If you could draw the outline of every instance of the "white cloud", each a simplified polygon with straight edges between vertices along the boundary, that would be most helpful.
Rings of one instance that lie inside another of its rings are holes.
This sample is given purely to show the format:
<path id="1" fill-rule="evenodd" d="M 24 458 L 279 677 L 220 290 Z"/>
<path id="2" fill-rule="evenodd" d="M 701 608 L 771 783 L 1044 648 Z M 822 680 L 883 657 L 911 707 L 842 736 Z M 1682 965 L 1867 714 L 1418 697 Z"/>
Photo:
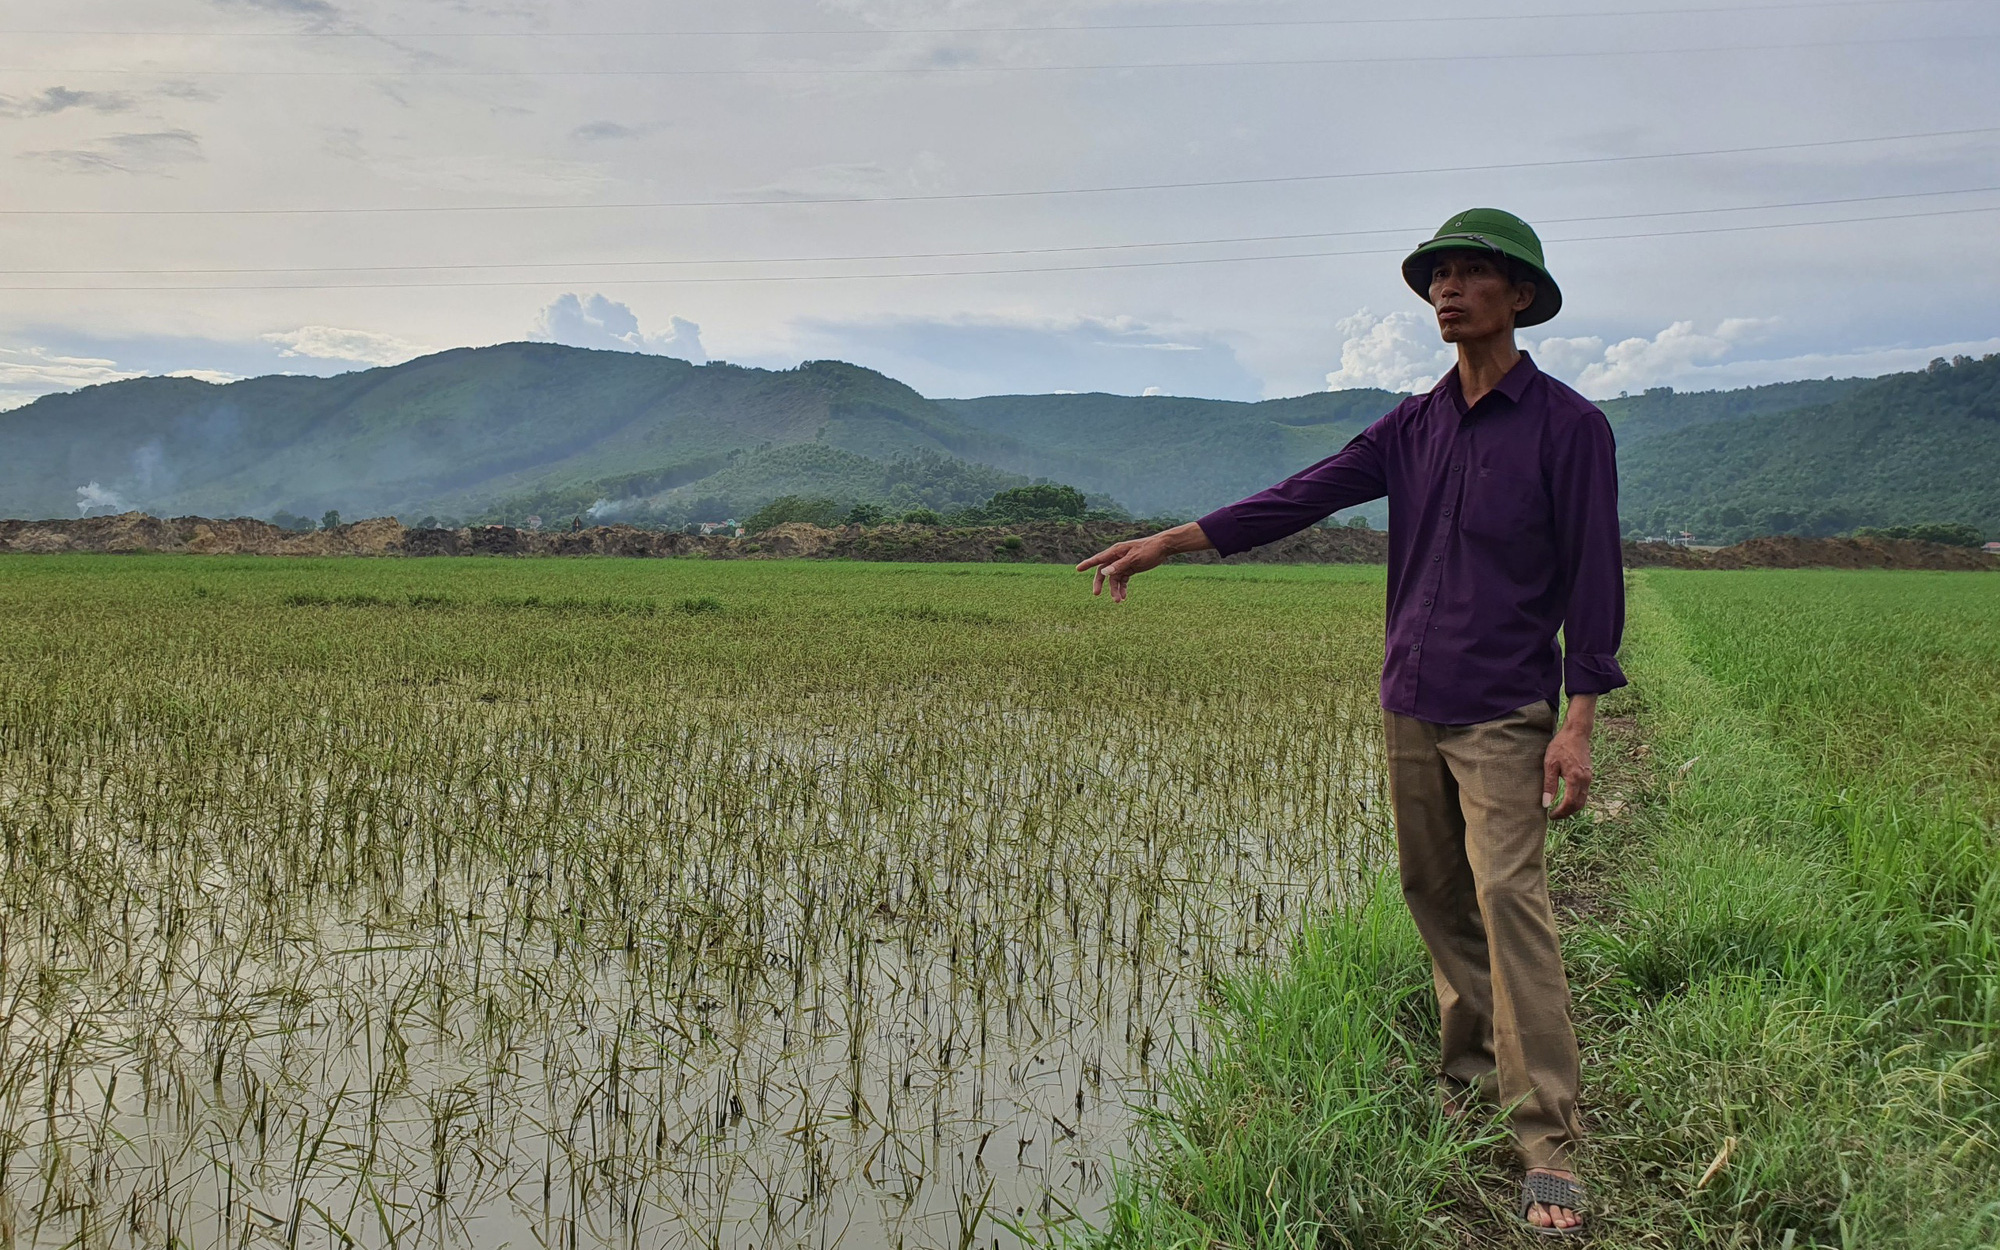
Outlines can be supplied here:
<path id="1" fill-rule="evenodd" d="M 1157 386 L 1147 386 L 1142 392 L 1142 397 L 1156 397 L 1166 395 L 1166 391 L 1161 387 Z"/>
<path id="2" fill-rule="evenodd" d="M 159 173 L 171 165 L 202 162 L 205 158 L 199 136 L 183 127 L 152 132 L 115 134 L 95 141 L 83 147 L 22 152 L 22 157 L 43 161 L 75 173 Z"/>
<path id="3" fill-rule="evenodd" d="M 123 112 L 133 107 L 135 98 L 128 93 L 72 89 L 56 85 L 36 95 L 21 97 L 0 96 L 0 116 L 13 117 L 45 116 L 81 108 L 103 113 Z"/>
<path id="4" fill-rule="evenodd" d="M 291 331 L 267 333 L 259 337 L 264 341 L 278 345 L 282 356 L 289 357 L 344 361 L 376 366 L 395 365 L 432 352 L 434 348 L 412 343 L 387 334 L 319 325 L 307 325 Z"/>
<path id="5" fill-rule="evenodd" d="M 1999 340 L 1757 359 L 1744 355 L 1776 327 L 1777 319 L 1731 317 L 1705 329 L 1693 320 L 1677 320 L 1650 337 L 1635 336 L 1608 342 L 1601 336 L 1521 338 L 1521 347 L 1532 352 L 1539 367 L 1596 399 L 1660 386 L 1686 390 L 1723 389 L 1826 376 L 1869 376 L 1921 367 L 1938 356 L 1981 355 L 2000 347 Z M 1455 353 L 1439 341 L 1425 313 L 1401 311 L 1378 317 L 1365 309 L 1337 323 L 1343 339 L 1340 368 L 1326 375 L 1328 390 L 1370 387 L 1413 392 L 1427 390 L 1454 364 Z"/>
<path id="6" fill-rule="evenodd" d="M 1714 367 L 1742 347 L 1756 342 L 1774 322 L 1755 318 L 1731 318 L 1720 321 L 1712 331 L 1699 331 L 1693 321 L 1676 321 L 1651 338 L 1632 337 L 1607 345 L 1599 337 L 1552 338 L 1528 344 L 1542 366 L 1588 395 L 1602 396 L 1660 385 L 1685 385 L 1705 369 Z"/>
<path id="7" fill-rule="evenodd" d="M 529 337 L 575 347 L 671 356 L 700 364 L 709 359 L 700 339 L 700 325 L 678 316 L 670 317 L 668 333 L 652 336 L 643 331 L 637 316 L 628 305 L 596 293 L 583 297 L 568 292 L 543 308 Z"/>
<path id="8" fill-rule="evenodd" d="M 1378 318 L 1365 308 L 1338 322 L 1336 328 L 1343 337 L 1340 368 L 1326 374 L 1326 390 L 1339 390 L 1375 387 L 1393 391 L 1428 391 L 1456 359 L 1452 350 L 1442 344 L 1430 316 L 1410 311 L 1397 311 Z"/>
<path id="9" fill-rule="evenodd" d="M 1743 356 L 1742 350 L 1757 343 L 1776 323 L 1776 319 L 1728 318 L 1706 332 L 1691 321 L 1676 321 L 1651 338 L 1634 337 L 1608 344 L 1599 336 L 1552 338 L 1522 343 L 1535 354 L 1538 365 L 1588 396 L 1601 399 L 1658 386 L 1670 386 L 1680 390 L 1719 390 L 1822 377 L 1865 377 L 1921 369 L 1933 359 L 1967 355 L 1976 357 L 2000 351 L 2000 338 L 1936 344 L 1866 348 L 1848 352 L 1769 357 Z"/>
<path id="10" fill-rule="evenodd" d="M 46 393 L 72 390 L 141 376 L 138 372 L 122 369 L 111 359 L 58 355 L 41 348 L 15 349 L 0 348 L 0 411 L 21 406 Z"/>
<path id="11" fill-rule="evenodd" d="M 193 379 L 217 385 L 222 385 L 242 380 L 241 375 L 216 370 L 200 369 L 187 369 L 171 372 L 165 376 L 174 378 Z"/>

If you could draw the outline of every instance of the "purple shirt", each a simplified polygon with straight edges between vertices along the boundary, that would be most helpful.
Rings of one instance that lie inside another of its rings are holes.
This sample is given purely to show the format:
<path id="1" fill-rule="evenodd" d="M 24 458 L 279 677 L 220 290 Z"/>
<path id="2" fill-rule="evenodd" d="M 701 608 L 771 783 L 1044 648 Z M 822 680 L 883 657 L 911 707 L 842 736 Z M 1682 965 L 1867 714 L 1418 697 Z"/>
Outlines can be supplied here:
<path id="1" fill-rule="evenodd" d="M 1329 458 L 1256 495 L 1201 517 L 1199 525 L 1219 552 L 1231 555 L 1296 532 L 1334 512 L 1386 495 L 1390 504 L 1386 645 L 1380 702 L 1388 711 L 1438 724 L 1463 725 L 1491 720 L 1540 700 L 1609 691 L 1627 683 L 1615 657 L 1625 620 L 1614 439 L 1603 413 L 1578 393 L 1539 370 L 1525 352 L 1496 388 L 1467 411 L 1456 367 L 1427 394 L 1410 397 Z"/>

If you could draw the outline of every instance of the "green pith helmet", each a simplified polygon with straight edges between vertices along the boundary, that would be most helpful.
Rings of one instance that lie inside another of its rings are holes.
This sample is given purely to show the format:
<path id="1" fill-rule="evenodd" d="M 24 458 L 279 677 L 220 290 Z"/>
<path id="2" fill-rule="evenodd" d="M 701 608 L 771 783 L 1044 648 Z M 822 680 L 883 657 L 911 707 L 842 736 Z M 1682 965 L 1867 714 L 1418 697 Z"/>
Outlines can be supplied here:
<path id="1" fill-rule="evenodd" d="M 1490 208 L 1472 208 L 1448 218 L 1432 239 L 1421 245 L 1404 260 L 1402 267 L 1407 285 L 1428 302 L 1432 260 L 1437 253 L 1456 250 L 1486 251 L 1503 255 L 1532 270 L 1536 289 L 1534 302 L 1517 316 L 1515 324 L 1521 328 L 1541 324 L 1556 316 L 1562 304 L 1561 290 L 1545 268 L 1541 240 L 1530 225 L 1512 213 Z"/>

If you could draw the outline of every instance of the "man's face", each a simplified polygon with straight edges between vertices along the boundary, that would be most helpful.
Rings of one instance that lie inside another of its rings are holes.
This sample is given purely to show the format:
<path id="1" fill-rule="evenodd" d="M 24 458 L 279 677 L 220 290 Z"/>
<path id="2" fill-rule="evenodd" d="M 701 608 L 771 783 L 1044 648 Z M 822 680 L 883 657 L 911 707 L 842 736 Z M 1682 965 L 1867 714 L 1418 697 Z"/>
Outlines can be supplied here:
<path id="1" fill-rule="evenodd" d="M 1511 333 L 1515 317 L 1531 305 L 1535 294 L 1533 282 L 1511 282 L 1504 261 L 1491 253 L 1472 251 L 1445 251 L 1434 257 L 1429 294 L 1444 342 L 1453 343 Z"/>

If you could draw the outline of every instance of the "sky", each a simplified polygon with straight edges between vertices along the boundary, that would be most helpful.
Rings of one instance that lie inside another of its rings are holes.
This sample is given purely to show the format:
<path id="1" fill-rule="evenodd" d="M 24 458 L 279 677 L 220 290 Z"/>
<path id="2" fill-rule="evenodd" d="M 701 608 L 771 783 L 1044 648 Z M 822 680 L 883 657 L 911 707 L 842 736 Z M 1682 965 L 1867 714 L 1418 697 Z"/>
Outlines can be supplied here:
<path id="1" fill-rule="evenodd" d="M 1393 6 L 1349 0 L 395 0 L 0 0 L 0 405 L 147 372 L 223 379 L 275 372 L 338 373 L 455 347 L 534 339 L 778 368 L 833 357 L 879 369 L 933 396 L 1092 390 L 1253 399 L 1356 386 L 1425 387 L 1449 366 L 1424 303 L 1401 284 L 1397 260 L 1459 208 L 1499 205 L 1536 223 L 1567 301 L 1558 319 L 1521 333 L 1541 364 L 1598 399 L 1656 385 L 1706 389 L 1917 368 L 1933 358 L 2000 350 L 2000 6 L 1989 0 L 1621 0 L 1416 0 Z"/>

